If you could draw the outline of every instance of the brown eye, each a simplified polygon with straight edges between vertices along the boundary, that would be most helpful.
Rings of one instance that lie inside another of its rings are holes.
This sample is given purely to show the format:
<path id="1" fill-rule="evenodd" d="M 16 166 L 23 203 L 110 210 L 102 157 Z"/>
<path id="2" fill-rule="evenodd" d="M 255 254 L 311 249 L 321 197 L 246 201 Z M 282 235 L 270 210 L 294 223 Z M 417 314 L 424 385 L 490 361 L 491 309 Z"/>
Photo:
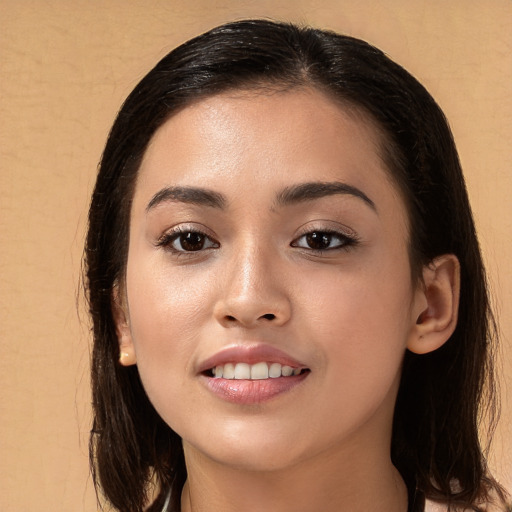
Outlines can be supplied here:
<path id="1" fill-rule="evenodd" d="M 323 232 L 312 232 L 305 236 L 307 244 L 311 249 L 319 250 L 323 250 L 328 249 L 331 243 L 333 237 L 332 234 Z"/>
<path id="2" fill-rule="evenodd" d="M 196 252 L 212 248 L 218 248 L 219 244 L 208 236 L 200 231 L 186 230 L 165 234 L 160 240 L 157 245 L 176 253 L 185 253 Z"/>
<path id="3" fill-rule="evenodd" d="M 340 232 L 328 231 L 311 231 L 294 240 L 291 244 L 292 247 L 296 247 L 313 251 L 329 251 L 339 249 L 345 249 L 358 243 L 357 238 L 346 235 Z"/>
<path id="4" fill-rule="evenodd" d="M 195 232 L 188 232 L 179 235 L 174 241 L 173 244 L 174 248 L 178 250 L 189 251 L 198 251 L 204 248 L 207 237 L 201 233 Z M 177 247 L 178 244 L 181 247 Z"/>

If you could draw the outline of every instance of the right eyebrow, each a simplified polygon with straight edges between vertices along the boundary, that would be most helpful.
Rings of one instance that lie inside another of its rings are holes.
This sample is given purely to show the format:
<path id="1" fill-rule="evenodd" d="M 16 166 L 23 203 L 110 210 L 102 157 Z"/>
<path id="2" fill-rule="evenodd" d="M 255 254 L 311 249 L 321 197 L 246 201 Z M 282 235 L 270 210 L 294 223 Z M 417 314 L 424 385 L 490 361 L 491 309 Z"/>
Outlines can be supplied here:
<path id="1" fill-rule="evenodd" d="M 162 189 L 153 196 L 146 207 L 146 213 L 157 206 L 165 202 L 180 202 L 222 209 L 224 209 L 227 201 L 223 195 L 211 190 L 197 187 L 181 186 L 170 186 Z"/>

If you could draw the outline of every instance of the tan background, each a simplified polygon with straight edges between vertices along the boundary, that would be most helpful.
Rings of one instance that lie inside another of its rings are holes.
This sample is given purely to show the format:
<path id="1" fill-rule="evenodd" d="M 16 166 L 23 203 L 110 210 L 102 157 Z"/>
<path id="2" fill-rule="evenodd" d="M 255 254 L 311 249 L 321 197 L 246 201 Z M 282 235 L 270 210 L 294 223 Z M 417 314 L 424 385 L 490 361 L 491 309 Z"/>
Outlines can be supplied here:
<path id="1" fill-rule="evenodd" d="M 251 16 L 263 16 L 305 22 L 364 38 L 385 50 L 423 82 L 445 110 L 453 128 L 465 172 L 493 288 L 503 334 L 503 420 L 495 445 L 492 466 L 508 487 L 512 488 L 512 241 L 512 183 L 510 139 L 512 127 L 512 2 L 508 0 L 311 0 L 307 1 L 163 0 L 142 1 L 2 0 L 0 4 L 0 391 L 0 512 L 93 511 L 96 505 L 87 466 L 87 435 L 90 428 L 88 378 L 89 337 L 86 319 L 80 325 L 75 308 L 86 213 L 97 164 L 107 132 L 121 102 L 146 71 L 171 48 L 194 35 L 224 21 Z"/>

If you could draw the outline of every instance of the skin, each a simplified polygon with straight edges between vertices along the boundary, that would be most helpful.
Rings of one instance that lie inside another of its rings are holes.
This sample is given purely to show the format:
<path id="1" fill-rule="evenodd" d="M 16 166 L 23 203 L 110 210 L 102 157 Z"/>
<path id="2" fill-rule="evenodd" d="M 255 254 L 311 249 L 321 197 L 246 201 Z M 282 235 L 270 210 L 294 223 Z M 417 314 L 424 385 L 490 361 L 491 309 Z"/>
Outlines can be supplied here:
<path id="1" fill-rule="evenodd" d="M 446 256 L 424 271 L 424 284 L 412 282 L 408 252 L 408 221 L 405 206 L 379 154 L 380 134 L 362 114 L 344 109 L 317 90 L 297 89 L 286 92 L 234 92 L 203 99 L 170 118 L 154 135 L 140 168 L 132 205 L 128 261 L 123 289 L 118 291 L 114 307 L 123 365 L 137 364 L 147 394 L 162 418 L 182 437 L 189 477 L 182 495 L 182 511 L 406 511 L 407 491 L 389 456 L 392 418 L 405 348 L 426 353 L 443 343 L 454 328 L 457 297 L 457 260 Z M 277 347 L 309 368 L 307 378 L 287 392 L 257 404 L 230 403 L 211 392 L 198 372 L 203 361 L 229 346 L 261 343 Z M 280 205 L 276 198 L 288 187 L 313 182 L 344 183 L 365 194 L 340 193 Z M 222 207 L 171 199 L 157 201 L 154 196 L 167 187 L 205 188 L 223 196 Z M 183 238 L 172 237 L 176 226 L 187 232 L 199 230 L 207 235 L 202 250 L 183 251 Z M 313 251 L 305 233 L 337 231 L 325 251 Z"/>

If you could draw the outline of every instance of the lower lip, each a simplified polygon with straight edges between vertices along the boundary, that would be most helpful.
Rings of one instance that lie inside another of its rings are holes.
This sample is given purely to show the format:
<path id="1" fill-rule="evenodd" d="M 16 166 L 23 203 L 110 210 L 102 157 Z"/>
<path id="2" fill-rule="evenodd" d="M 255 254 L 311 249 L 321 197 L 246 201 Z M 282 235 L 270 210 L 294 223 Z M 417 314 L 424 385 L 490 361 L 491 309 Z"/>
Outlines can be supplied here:
<path id="1" fill-rule="evenodd" d="M 233 380 L 220 378 L 204 377 L 207 386 L 215 395 L 224 400 L 233 403 L 244 405 L 258 404 L 272 399 L 282 394 L 290 391 L 304 381 L 310 373 L 306 372 L 296 376 L 273 378 L 258 380 Z"/>

